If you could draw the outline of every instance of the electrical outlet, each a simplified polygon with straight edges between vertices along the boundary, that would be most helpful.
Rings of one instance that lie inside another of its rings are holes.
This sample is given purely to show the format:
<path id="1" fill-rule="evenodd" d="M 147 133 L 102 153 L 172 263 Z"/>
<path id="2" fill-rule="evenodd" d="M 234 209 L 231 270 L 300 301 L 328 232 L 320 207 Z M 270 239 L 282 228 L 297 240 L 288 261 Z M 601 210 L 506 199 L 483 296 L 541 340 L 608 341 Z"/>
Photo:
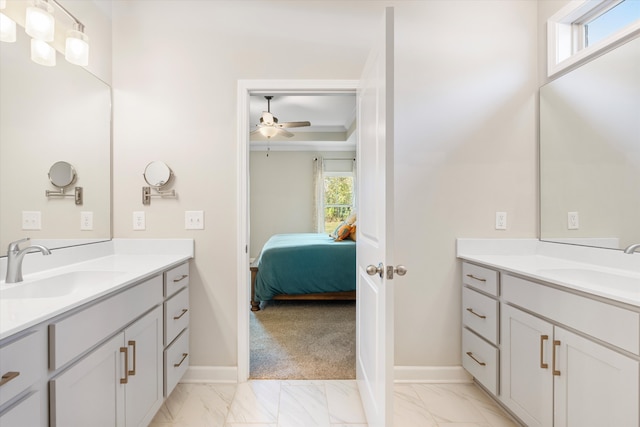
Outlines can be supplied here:
<path id="1" fill-rule="evenodd" d="M 41 230 L 41 211 L 22 211 L 22 230 Z"/>
<path id="2" fill-rule="evenodd" d="M 144 211 L 134 211 L 133 214 L 133 230 L 146 230 L 145 213 Z"/>
<path id="3" fill-rule="evenodd" d="M 185 211 L 185 229 L 200 230 L 204 229 L 204 211 Z"/>
<path id="4" fill-rule="evenodd" d="M 84 211 L 80 212 L 80 230 L 93 230 L 93 212 L 91 211 Z"/>
<path id="5" fill-rule="evenodd" d="M 568 212 L 568 221 L 567 225 L 569 230 L 575 230 L 579 229 L 579 217 L 578 212 Z"/>
<path id="6" fill-rule="evenodd" d="M 498 230 L 506 230 L 507 228 L 507 213 L 505 212 L 496 212 L 495 223 L 495 229 Z"/>

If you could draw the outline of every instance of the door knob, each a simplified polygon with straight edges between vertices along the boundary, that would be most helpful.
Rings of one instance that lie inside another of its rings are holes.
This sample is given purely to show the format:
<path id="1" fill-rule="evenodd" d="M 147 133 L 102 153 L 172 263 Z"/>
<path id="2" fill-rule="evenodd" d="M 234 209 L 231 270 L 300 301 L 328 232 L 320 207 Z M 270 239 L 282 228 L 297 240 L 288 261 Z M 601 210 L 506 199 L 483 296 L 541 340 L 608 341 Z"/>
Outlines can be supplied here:
<path id="1" fill-rule="evenodd" d="M 379 263 L 377 267 L 373 265 L 367 265 L 366 270 L 367 274 L 372 276 L 377 274 L 381 277 L 382 277 L 384 269 L 383 263 Z"/>
<path id="2" fill-rule="evenodd" d="M 406 267 L 402 265 L 398 265 L 398 266 L 394 268 L 394 273 L 400 276 L 404 276 L 407 272 L 407 268 Z"/>

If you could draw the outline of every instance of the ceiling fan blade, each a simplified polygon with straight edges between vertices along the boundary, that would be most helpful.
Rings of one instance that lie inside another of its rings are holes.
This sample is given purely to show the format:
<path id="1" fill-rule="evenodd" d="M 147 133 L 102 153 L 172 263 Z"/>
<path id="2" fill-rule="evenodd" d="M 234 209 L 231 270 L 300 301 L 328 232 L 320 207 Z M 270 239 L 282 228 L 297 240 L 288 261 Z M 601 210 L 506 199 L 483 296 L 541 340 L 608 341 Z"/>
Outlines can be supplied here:
<path id="1" fill-rule="evenodd" d="M 289 138 L 293 137 L 294 135 L 294 134 L 285 130 L 281 128 L 276 128 L 278 132 L 278 135 L 283 136 Z"/>
<path id="2" fill-rule="evenodd" d="M 300 121 L 296 122 L 285 122 L 277 124 L 278 127 L 283 128 L 305 127 L 307 127 L 311 125 L 312 124 L 308 121 Z"/>

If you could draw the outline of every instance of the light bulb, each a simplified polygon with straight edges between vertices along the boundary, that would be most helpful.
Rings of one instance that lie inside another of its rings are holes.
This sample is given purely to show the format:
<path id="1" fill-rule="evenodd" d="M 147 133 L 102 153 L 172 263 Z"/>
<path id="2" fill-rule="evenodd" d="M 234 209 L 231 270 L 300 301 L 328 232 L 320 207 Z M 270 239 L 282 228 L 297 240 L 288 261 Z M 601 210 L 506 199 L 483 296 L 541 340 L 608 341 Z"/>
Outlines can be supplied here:
<path id="1" fill-rule="evenodd" d="M 7 42 L 16 42 L 16 23 L 4 14 L 0 12 L 0 41 Z"/>
<path id="2" fill-rule="evenodd" d="M 65 46 L 65 57 L 67 61 L 73 64 L 81 66 L 87 66 L 88 64 L 89 47 L 88 42 L 88 36 L 82 32 L 77 30 L 68 30 Z"/>
<path id="3" fill-rule="evenodd" d="M 31 60 L 41 65 L 48 66 L 56 66 L 56 52 L 54 48 L 44 41 L 35 39 L 31 39 Z"/>
<path id="4" fill-rule="evenodd" d="M 35 0 L 34 6 L 28 7 L 26 11 L 26 19 L 25 30 L 27 34 L 36 39 L 47 41 L 54 41 L 54 31 L 55 21 L 53 15 L 53 7 L 47 2 L 40 0 Z"/>

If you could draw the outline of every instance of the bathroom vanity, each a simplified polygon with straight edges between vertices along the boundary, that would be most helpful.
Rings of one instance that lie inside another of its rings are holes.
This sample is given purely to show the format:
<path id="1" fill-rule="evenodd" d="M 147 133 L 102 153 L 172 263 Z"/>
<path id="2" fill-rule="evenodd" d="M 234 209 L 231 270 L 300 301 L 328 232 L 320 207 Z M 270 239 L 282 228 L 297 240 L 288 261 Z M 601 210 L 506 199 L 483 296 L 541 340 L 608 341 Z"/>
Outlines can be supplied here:
<path id="1" fill-rule="evenodd" d="M 464 367 L 484 389 L 527 426 L 640 426 L 640 256 L 615 251 L 542 242 L 535 240 L 488 240 L 458 239 L 458 256 L 462 261 L 462 358 Z"/>
<path id="2" fill-rule="evenodd" d="M 97 252 L 97 257 L 25 275 L 24 282 L 10 285 L 0 284 L 0 370 L 3 378 L 0 387 L 0 425 L 23 426 L 147 425 L 185 372 L 189 363 L 189 261 L 193 256 L 193 241 L 189 240 L 117 241 L 100 243 L 88 250 Z M 36 258 L 24 262 L 38 262 Z"/>

